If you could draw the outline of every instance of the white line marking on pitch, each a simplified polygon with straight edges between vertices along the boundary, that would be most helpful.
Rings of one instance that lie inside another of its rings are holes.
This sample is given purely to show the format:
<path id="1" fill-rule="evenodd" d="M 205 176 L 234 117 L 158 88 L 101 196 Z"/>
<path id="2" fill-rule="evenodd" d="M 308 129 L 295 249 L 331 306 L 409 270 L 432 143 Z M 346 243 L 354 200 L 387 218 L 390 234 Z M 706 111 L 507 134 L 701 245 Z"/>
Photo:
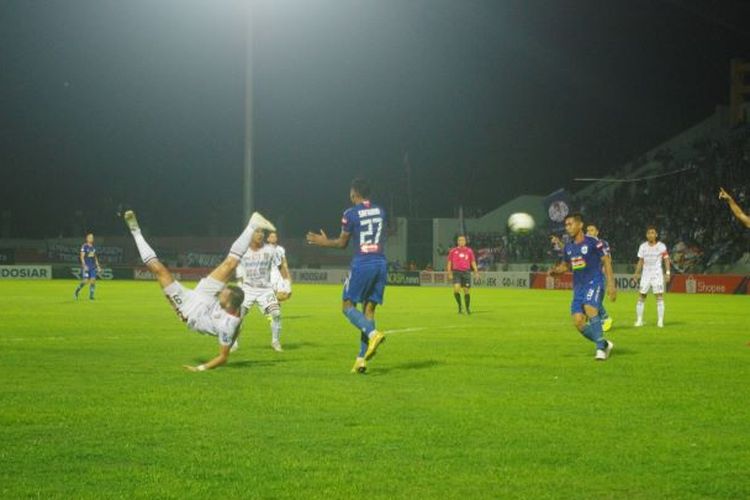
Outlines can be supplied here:
<path id="1" fill-rule="evenodd" d="M 442 327 L 430 327 L 432 328 L 424 327 L 413 327 L 401 329 L 386 330 L 382 333 L 388 334 L 399 333 L 404 333 L 420 331 L 431 329 L 429 330 L 436 330 L 455 329 L 459 326 L 444 326 Z"/>

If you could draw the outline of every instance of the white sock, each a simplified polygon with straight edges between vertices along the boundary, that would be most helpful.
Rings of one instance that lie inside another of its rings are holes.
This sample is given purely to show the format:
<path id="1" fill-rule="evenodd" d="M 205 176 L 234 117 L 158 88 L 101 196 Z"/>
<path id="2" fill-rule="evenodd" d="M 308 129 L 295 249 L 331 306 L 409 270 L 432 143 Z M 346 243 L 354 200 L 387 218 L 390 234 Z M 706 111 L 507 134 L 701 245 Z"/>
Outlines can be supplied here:
<path id="1" fill-rule="evenodd" d="M 249 247 L 252 236 L 256 228 L 253 224 L 248 224 L 242 233 L 232 245 L 230 251 L 229 255 L 234 257 L 240 260 L 247 251 Z"/>
<path id="2" fill-rule="evenodd" d="M 665 307 L 663 298 L 659 300 L 657 300 L 656 305 L 657 303 L 657 308 L 658 320 L 663 323 L 664 315 L 664 311 Z"/>
<path id="3" fill-rule="evenodd" d="M 637 321 L 642 321 L 643 316 L 645 307 L 645 303 L 643 301 L 639 300 L 638 299 L 636 306 L 637 317 Z"/>
<path id="4" fill-rule="evenodd" d="M 272 316 L 271 328 L 272 332 L 272 342 L 276 343 L 276 341 L 280 343 L 281 321 L 281 316 Z"/>
<path id="5" fill-rule="evenodd" d="M 144 264 L 145 264 L 152 260 L 157 259 L 157 257 L 154 251 L 146 241 L 141 232 L 139 228 L 135 230 L 131 231 L 131 233 L 134 239 L 141 258 Z"/>

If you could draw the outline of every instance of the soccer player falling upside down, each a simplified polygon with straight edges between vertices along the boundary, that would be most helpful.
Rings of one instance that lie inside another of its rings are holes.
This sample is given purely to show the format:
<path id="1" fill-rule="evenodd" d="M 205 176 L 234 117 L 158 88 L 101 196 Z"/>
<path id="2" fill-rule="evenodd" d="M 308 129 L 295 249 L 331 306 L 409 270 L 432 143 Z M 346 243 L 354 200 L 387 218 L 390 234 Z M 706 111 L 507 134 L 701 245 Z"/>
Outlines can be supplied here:
<path id="1" fill-rule="evenodd" d="M 563 249 L 563 261 L 553 267 L 549 274 L 560 274 L 572 268 L 573 274 L 573 300 L 571 304 L 572 319 L 579 332 L 596 345 L 595 359 L 599 361 L 607 360 L 615 344 L 604 338 L 599 311 L 603 297 L 604 278 L 602 268 L 606 277 L 606 291 L 611 301 L 616 301 L 616 291 L 610 256 L 602 241 L 583 234 L 584 223 L 580 214 L 570 214 L 565 219 L 565 230 L 572 239 Z"/>
<path id="2" fill-rule="evenodd" d="M 133 237 L 142 261 L 155 276 L 168 300 L 181 320 L 185 322 L 189 328 L 200 333 L 217 337 L 220 346 L 219 355 L 207 362 L 196 366 L 184 365 L 189 371 L 203 371 L 217 367 L 225 363 L 229 357 L 231 348 L 240 333 L 241 317 L 241 308 L 244 298 L 244 292 L 238 287 L 225 285 L 233 276 L 238 263 L 249 247 L 253 235 L 264 230 L 275 230 L 274 226 L 257 212 L 253 214 L 246 228 L 232 245 L 228 257 L 192 290 L 186 288 L 176 281 L 169 270 L 160 262 L 154 251 L 143 237 L 134 212 L 128 210 L 123 217 Z"/>
<path id="3" fill-rule="evenodd" d="M 382 208 L 369 200 L 370 194 L 369 184 L 364 179 L 356 179 L 351 183 L 350 198 L 353 206 L 343 213 L 341 233 L 337 239 L 329 239 L 323 230 L 318 233 L 308 232 L 306 239 L 308 244 L 332 248 L 346 248 L 351 238 L 354 240 L 354 256 L 352 260 L 350 274 L 344 286 L 342 301 L 343 314 L 360 332 L 360 349 L 351 372 L 362 374 L 366 372 L 366 362 L 374 356 L 378 347 L 385 339 L 384 335 L 375 328 L 375 307 L 383 302 L 384 291 L 387 280 L 387 263 L 384 252 L 385 234 L 385 214 Z M 363 303 L 363 311 L 359 311 L 356 306 Z"/>

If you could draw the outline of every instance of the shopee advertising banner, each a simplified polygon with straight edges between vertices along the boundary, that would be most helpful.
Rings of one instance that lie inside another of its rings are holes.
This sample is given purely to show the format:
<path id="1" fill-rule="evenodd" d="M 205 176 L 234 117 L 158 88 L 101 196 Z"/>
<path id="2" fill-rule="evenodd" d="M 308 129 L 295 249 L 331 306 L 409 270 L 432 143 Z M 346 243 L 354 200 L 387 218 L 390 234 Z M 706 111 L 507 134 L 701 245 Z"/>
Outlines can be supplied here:
<path id="1" fill-rule="evenodd" d="M 669 292 L 683 293 L 736 294 L 747 294 L 750 277 L 746 276 L 728 275 L 673 275 L 668 288 Z"/>

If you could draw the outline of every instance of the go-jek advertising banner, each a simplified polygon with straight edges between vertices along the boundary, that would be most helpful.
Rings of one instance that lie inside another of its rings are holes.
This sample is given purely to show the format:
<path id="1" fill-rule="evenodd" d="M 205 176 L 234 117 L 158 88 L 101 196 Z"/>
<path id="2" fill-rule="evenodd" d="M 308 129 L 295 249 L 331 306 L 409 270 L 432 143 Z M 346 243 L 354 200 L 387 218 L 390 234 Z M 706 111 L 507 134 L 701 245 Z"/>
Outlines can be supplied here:
<path id="1" fill-rule="evenodd" d="M 479 279 L 472 277 L 472 286 L 482 288 L 530 288 L 530 274 L 527 272 L 479 272 Z M 420 286 L 441 286 L 452 285 L 452 280 L 449 280 L 446 272 L 440 272 L 424 271 L 420 273 Z"/>

